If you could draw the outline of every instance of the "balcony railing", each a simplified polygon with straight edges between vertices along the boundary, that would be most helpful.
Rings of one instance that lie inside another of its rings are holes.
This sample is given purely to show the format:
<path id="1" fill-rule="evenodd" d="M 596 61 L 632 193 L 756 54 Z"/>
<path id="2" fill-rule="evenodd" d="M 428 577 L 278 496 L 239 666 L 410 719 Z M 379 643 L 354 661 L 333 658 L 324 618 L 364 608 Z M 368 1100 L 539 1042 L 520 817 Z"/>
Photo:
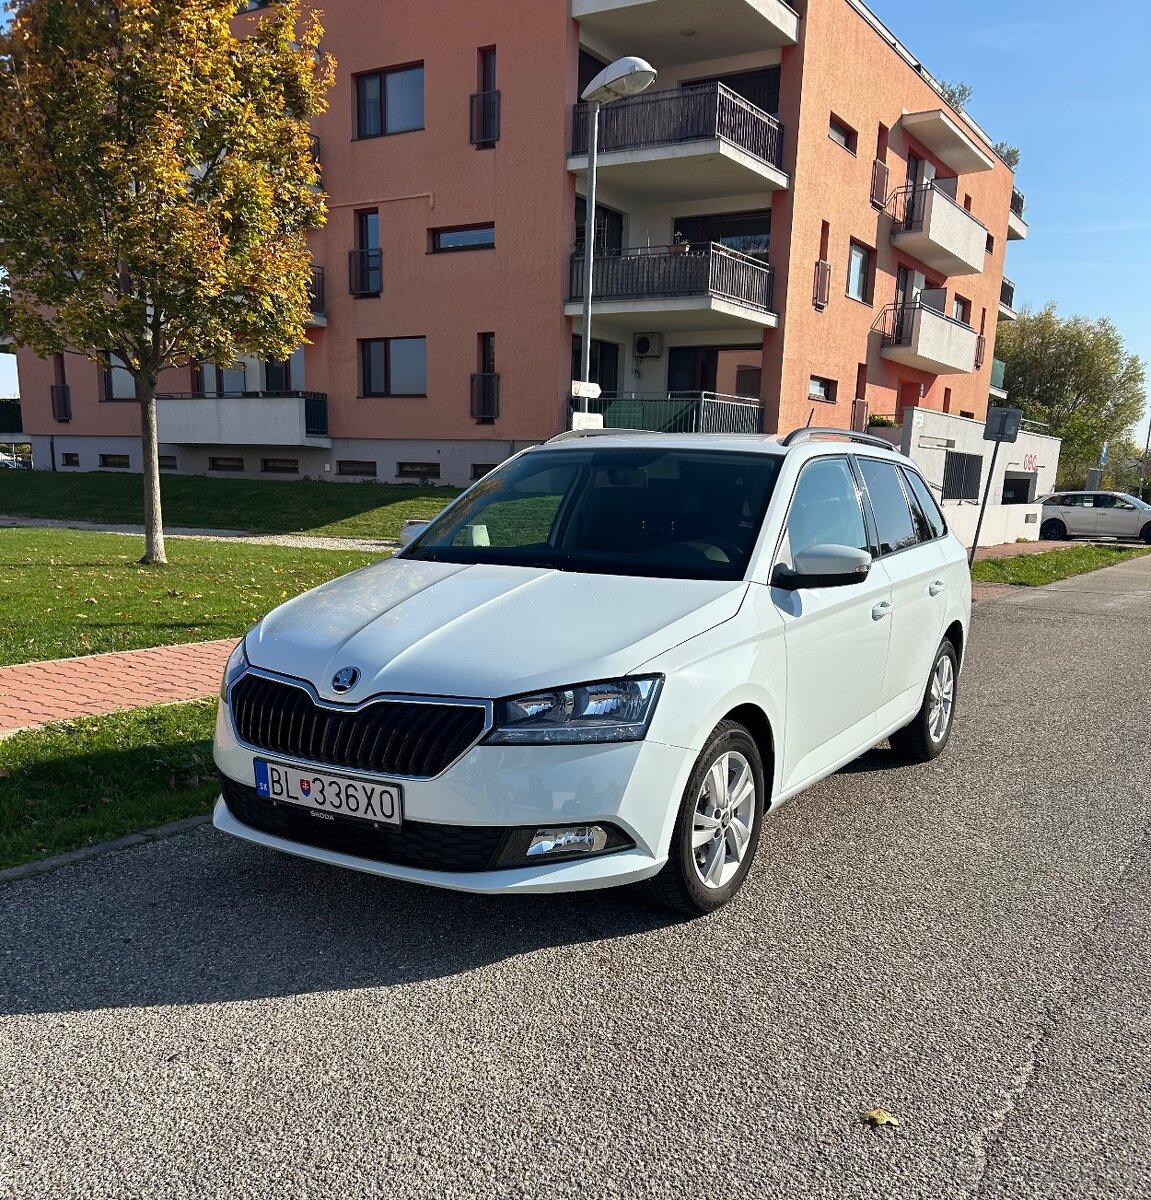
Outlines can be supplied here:
<path id="1" fill-rule="evenodd" d="M 305 419 L 305 431 L 307 436 L 327 437 L 329 432 L 328 417 L 328 399 L 325 393 L 303 392 Z"/>
<path id="2" fill-rule="evenodd" d="M 349 252 L 349 290 L 352 295 L 359 296 L 378 295 L 382 290 L 382 251 L 377 248 L 372 249 L 356 249 Z"/>
<path id="3" fill-rule="evenodd" d="M 471 378 L 471 402 L 470 407 L 471 417 L 478 423 L 493 423 L 499 416 L 499 385 L 500 377 L 498 373 L 472 373 Z"/>
<path id="4" fill-rule="evenodd" d="M 912 332 L 912 319 L 917 311 L 922 310 L 933 317 L 947 322 L 974 335 L 974 330 L 968 323 L 949 316 L 935 308 L 917 301 L 903 304 L 892 304 L 885 306 L 876 325 L 881 333 L 883 345 L 909 345 Z"/>
<path id="5" fill-rule="evenodd" d="M 890 172 L 886 163 L 879 159 L 875 159 L 873 163 L 871 191 L 871 202 L 875 207 L 882 209 L 886 207 Z"/>
<path id="6" fill-rule="evenodd" d="M 1006 361 L 993 357 L 990 381 L 992 387 L 1003 390 L 1004 386 Z"/>
<path id="7" fill-rule="evenodd" d="M 324 267 L 313 265 L 311 269 L 309 288 L 310 312 L 315 315 L 320 316 L 326 315 L 326 299 L 325 276 Z"/>
<path id="8" fill-rule="evenodd" d="M 938 374 L 968 373 L 975 369 L 975 361 L 980 335 L 966 322 L 948 316 L 931 305 L 916 301 L 911 303 L 886 305 L 873 327 L 881 334 L 883 356 Z"/>
<path id="9" fill-rule="evenodd" d="M 1021 218 L 1024 216 L 1025 206 L 1025 199 L 1023 194 L 1017 189 L 1013 187 L 1010 205 L 1011 212 Z"/>
<path id="10" fill-rule="evenodd" d="M 70 386 L 66 384 L 52 384 L 50 390 L 51 408 L 53 419 L 59 422 L 65 422 L 70 421 L 72 416 L 70 396 Z"/>
<path id="11" fill-rule="evenodd" d="M 722 299 L 766 312 L 773 312 L 773 269 L 766 262 L 730 249 L 720 243 L 684 243 L 674 246 L 624 249 L 593 259 L 593 300 L 636 300 L 696 296 Z M 575 302 L 583 299 L 584 258 L 581 252 L 571 258 L 570 299 Z"/>
<path id="12" fill-rule="evenodd" d="M 595 400 L 572 400 L 573 409 L 603 415 L 605 428 L 640 429 L 653 432 L 724 433 L 763 433 L 764 407 L 756 400 L 704 391 L 678 391 L 674 392 L 604 392 Z"/>
<path id="13" fill-rule="evenodd" d="M 720 138 L 771 165 L 780 166 L 782 158 L 783 126 L 774 118 L 719 82 L 646 93 L 605 106 L 600 111 L 598 149 L 602 153 Z M 588 106 L 581 104 L 573 109 L 572 156 L 588 154 Z"/>
<path id="14" fill-rule="evenodd" d="M 167 392 L 157 394 L 157 400 L 223 400 L 302 399 L 304 403 L 306 432 L 308 436 L 328 436 L 328 410 L 326 393 L 289 389 L 290 390 L 224 391 Z"/>
<path id="15" fill-rule="evenodd" d="M 893 214 L 897 222 L 906 230 L 919 230 L 923 229 L 927 208 L 927 199 L 929 195 L 941 197 L 977 224 L 984 228 L 981 223 L 949 193 L 936 182 L 931 181 L 926 183 L 901 187 L 894 192 L 892 198 L 894 205 Z"/>
<path id="16" fill-rule="evenodd" d="M 1000 303 L 1014 310 L 1015 283 L 1008 278 L 1004 277 L 1001 283 L 1000 296 Z"/>
<path id="17" fill-rule="evenodd" d="M 975 370 L 981 369 L 984 364 L 987 344 L 985 335 L 977 335 L 974 362 Z M 960 323 L 965 324 L 965 322 Z"/>
<path id="18" fill-rule="evenodd" d="M 475 93 L 470 96 L 470 143 L 481 148 L 488 148 L 500 139 L 500 104 L 501 94 L 499 90 Z"/>

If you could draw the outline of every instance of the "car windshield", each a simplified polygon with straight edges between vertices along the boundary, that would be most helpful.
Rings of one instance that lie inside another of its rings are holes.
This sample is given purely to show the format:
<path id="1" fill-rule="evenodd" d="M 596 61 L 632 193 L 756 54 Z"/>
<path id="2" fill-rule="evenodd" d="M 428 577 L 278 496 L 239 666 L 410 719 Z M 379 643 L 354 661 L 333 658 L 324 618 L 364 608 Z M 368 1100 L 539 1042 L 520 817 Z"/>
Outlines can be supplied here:
<path id="1" fill-rule="evenodd" d="M 540 567 L 587 573 L 698 579 L 736 580 L 743 578 L 778 474 L 781 457 L 775 454 L 652 447 L 635 448 L 579 447 L 530 452 L 487 476 L 460 503 L 435 520 L 400 556 L 406 559 L 472 564 L 477 563 Z"/>

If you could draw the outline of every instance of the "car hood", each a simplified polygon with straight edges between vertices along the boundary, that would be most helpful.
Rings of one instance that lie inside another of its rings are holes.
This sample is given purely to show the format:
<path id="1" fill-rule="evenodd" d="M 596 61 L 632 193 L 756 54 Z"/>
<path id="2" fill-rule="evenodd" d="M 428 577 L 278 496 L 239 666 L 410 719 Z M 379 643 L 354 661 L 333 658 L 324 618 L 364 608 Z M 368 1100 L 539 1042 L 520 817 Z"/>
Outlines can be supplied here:
<path id="1" fill-rule="evenodd" d="M 481 564 L 465 565 L 392 559 L 334 580 L 275 609 L 247 636 L 247 653 L 254 666 L 311 681 L 321 696 L 349 703 L 382 692 L 498 698 L 535 689 L 623 675 L 662 652 L 735 616 L 748 586 L 743 581 L 710 581 L 579 574 L 554 570 Z M 331 690 L 333 674 L 345 667 L 356 667 L 361 677 L 350 691 L 338 695 Z"/>

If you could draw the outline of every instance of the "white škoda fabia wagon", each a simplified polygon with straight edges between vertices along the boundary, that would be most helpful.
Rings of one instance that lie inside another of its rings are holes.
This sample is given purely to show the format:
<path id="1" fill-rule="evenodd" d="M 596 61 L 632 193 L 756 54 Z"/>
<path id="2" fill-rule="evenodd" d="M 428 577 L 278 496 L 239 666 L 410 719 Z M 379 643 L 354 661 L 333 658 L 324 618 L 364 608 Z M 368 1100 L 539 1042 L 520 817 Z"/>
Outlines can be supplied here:
<path id="1" fill-rule="evenodd" d="M 464 493 L 393 558 L 332 581 L 275 609 L 248 634 L 227 665 L 214 747 L 223 789 L 213 817 L 218 829 L 267 847 L 393 878 L 480 892 L 554 892 L 650 881 L 658 898 L 692 914 L 714 910 L 734 896 L 752 864 L 766 811 L 890 736 L 895 751 L 915 761 L 933 758 L 948 742 L 970 613 L 970 579 L 964 553 L 914 464 L 876 438 L 804 429 L 785 437 L 627 433 L 568 434 L 516 455 Z"/>

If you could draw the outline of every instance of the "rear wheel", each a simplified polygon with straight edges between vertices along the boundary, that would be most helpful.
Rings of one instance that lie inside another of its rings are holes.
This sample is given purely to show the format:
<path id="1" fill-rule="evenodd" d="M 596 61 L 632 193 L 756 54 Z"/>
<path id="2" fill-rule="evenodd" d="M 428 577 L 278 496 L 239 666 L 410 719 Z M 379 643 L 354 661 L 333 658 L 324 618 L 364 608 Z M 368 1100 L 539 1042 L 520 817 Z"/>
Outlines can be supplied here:
<path id="1" fill-rule="evenodd" d="M 712 912 L 726 904 L 740 888 L 752 864 L 759 841 L 766 796 L 763 763 L 757 745 L 745 728 L 736 722 L 724 721 L 716 728 L 695 765 L 681 803 L 667 863 L 649 885 L 653 896 L 662 904 L 693 916 Z"/>
<path id="2" fill-rule="evenodd" d="M 1151 522 L 1148 522 L 1142 529 L 1140 533 L 1140 537 L 1143 542 L 1148 545 L 1151 545 Z"/>
<path id="3" fill-rule="evenodd" d="M 925 762 L 936 758 L 947 745 L 952 727 L 957 690 L 958 659 L 952 643 L 945 638 L 937 652 L 920 710 L 908 725 L 890 736 L 890 745 L 896 753 L 912 761 Z"/>
<path id="4" fill-rule="evenodd" d="M 1062 521 L 1055 519 L 1050 519 L 1043 522 L 1040 529 L 1040 536 L 1042 540 L 1066 540 L 1067 536 L 1067 531 L 1066 527 Z"/>

